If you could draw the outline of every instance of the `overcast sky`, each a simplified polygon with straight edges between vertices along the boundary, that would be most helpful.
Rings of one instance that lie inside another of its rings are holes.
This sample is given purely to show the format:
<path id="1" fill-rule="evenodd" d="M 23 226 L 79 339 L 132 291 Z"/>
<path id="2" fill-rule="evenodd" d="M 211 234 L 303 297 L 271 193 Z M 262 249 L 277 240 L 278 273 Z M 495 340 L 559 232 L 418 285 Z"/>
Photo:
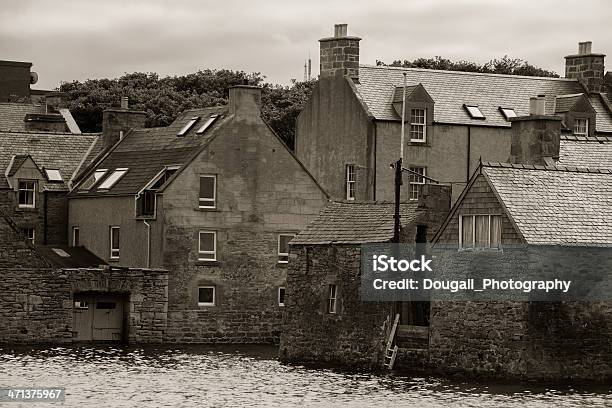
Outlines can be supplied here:
<path id="1" fill-rule="evenodd" d="M 377 59 L 387 62 L 397 59 L 440 56 L 457 60 L 464 59 L 481 63 L 507 55 L 528 60 L 532 64 L 563 74 L 565 55 L 577 52 L 578 41 L 593 40 L 593 51 L 612 55 L 611 0 L 409 0 L 304 0 L 299 2 L 284 0 L 260 0 L 256 1 L 216 0 L 56 0 L 50 1 L 0 0 L 0 59 L 32 62 L 40 78 L 36 88 L 46 89 L 55 88 L 62 81 L 119 76 L 126 72 L 143 71 L 169 75 L 185 74 L 206 68 L 224 68 L 264 73 L 268 82 L 288 84 L 291 78 L 302 79 L 304 59 L 311 53 L 314 75 L 318 74 L 318 39 L 332 35 L 334 23 L 348 23 L 349 34 L 361 37 L 361 63 L 374 64 Z"/>

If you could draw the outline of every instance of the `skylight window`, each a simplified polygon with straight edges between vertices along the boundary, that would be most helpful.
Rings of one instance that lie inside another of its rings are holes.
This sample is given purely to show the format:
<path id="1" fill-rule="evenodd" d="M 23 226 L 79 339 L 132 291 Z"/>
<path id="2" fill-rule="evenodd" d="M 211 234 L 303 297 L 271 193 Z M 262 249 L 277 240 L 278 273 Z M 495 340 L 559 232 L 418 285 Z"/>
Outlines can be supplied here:
<path id="1" fill-rule="evenodd" d="M 113 187 L 127 172 L 129 168 L 118 168 L 100 184 L 98 188 L 100 190 L 109 189 Z"/>
<path id="2" fill-rule="evenodd" d="M 97 169 L 86 181 L 81 184 L 80 190 L 89 190 L 94 185 L 107 173 L 108 169 Z"/>
<path id="3" fill-rule="evenodd" d="M 61 182 L 63 181 L 63 177 L 58 169 L 44 169 L 46 176 L 48 181 L 53 182 Z"/>
<path id="4" fill-rule="evenodd" d="M 464 105 L 464 107 L 469 114 L 472 119 L 485 119 L 485 117 L 477 105 Z"/>
<path id="5" fill-rule="evenodd" d="M 517 117 L 517 115 L 514 109 L 513 108 L 509 108 L 499 107 L 500 112 L 501 112 L 507 122 L 510 118 Z"/>
<path id="6" fill-rule="evenodd" d="M 177 136 L 184 136 L 195 124 L 199 119 L 199 117 L 192 117 L 185 125 L 177 134 Z"/>
<path id="7" fill-rule="evenodd" d="M 196 133 L 199 134 L 203 134 L 215 121 L 218 117 L 220 115 L 211 115 L 209 119 L 198 129 Z"/>
<path id="8" fill-rule="evenodd" d="M 67 252 L 60 248 L 52 248 L 52 249 L 58 256 L 66 258 L 71 256 L 67 253 Z"/>

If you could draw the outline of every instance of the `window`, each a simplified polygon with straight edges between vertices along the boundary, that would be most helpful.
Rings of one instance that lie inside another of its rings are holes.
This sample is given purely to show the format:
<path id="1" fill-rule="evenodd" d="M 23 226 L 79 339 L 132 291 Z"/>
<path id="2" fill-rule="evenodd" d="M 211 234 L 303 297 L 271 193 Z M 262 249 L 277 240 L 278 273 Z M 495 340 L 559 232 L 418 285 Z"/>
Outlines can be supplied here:
<path id="1" fill-rule="evenodd" d="M 355 200 L 355 182 L 356 184 L 355 166 L 352 164 L 348 164 L 346 167 L 346 200 Z"/>
<path id="2" fill-rule="evenodd" d="M 218 116 L 219 115 L 211 115 L 209 119 L 198 129 L 196 133 L 198 134 L 202 134 L 214 123 Z"/>
<path id="3" fill-rule="evenodd" d="M 21 208 L 35 208 L 35 204 L 36 182 L 29 180 L 19 180 L 18 185 L 18 206 Z"/>
<path id="4" fill-rule="evenodd" d="M 419 196 L 420 186 L 426 183 L 426 179 L 423 177 L 426 176 L 426 171 L 424 167 L 410 167 L 410 200 L 418 200 Z"/>
<path id="5" fill-rule="evenodd" d="M 589 122 L 587 118 L 575 118 L 574 121 L 574 133 L 575 135 L 586 136 L 588 135 L 588 130 Z"/>
<path id="6" fill-rule="evenodd" d="M 33 228 L 28 227 L 26 228 L 22 228 L 21 231 L 24 236 L 33 243 L 34 243 L 35 237 L 35 229 Z"/>
<path id="7" fill-rule="evenodd" d="M 279 287 L 278 290 L 278 305 L 281 306 L 285 306 L 285 287 Z"/>
<path id="8" fill-rule="evenodd" d="M 204 286 L 198 288 L 198 306 L 215 306 L 216 302 L 215 303 L 216 293 L 216 286 Z"/>
<path id="9" fill-rule="evenodd" d="M 82 183 L 79 189 L 82 190 L 89 190 L 94 185 L 105 175 L 108 170 L 109 169 L 97 169 L 87 180 Z"/>
<path id="10" fill-rule="evenodd" d="M 335 314 L 337 309 L 337 286 L 333 284 L 330 284 L 329 287 L 328 308 L 328 313 L 333 314 Z"/>
<path id="11" fill-rule="evenodd" d="M 206 261 L 216 261 L 217 240 L 217 236 L 216 232 L 212 231 L 199 231 L 199 238 L 198 259 Z"/>
<path id="12" fill-rule="evenodd" d="M 217 179 L 216 175 L 201 175 L 200 178 L 199 206 L 199 208 L 216 208 L 216 185 Z"/>
<path id="13" fill-rule="evenodd" d="M 129 168 L 116 168 L 113 173 L 104 180 L 98 187 L 99 190 L 109 189 L 113 187 L 127 172 Z"/>
<path id="14" fill-rule="evenodd" d="M 89 306 L 87 301 L 74 301 L 74 308 L 77 309 L 88 309 Z"/>
<path id="15" fill-rule="evenodd" d="M 72 230 L 72 245 L 75 246 L 75 247 L 80 245 L 80 231 L 79 227 L 73 227 Z"/>
<path id="16" fill-rule="evenodd" d="M 289 253 L 289 242 L 296 234 L 278 234 L 278 263 L 288 263 Z"/>
<path id="17" fill-rule="evenodd" d="M 426 109 L 418 108 L 411 109 L 410 134 L 410 138 L 411 142 L 425 142 L 426 138 Z"/>
<path id="18" fill-rule="evenodd" d="M 111 226 L 109 236 L 110 234 L 110 259 L 119 259 L 120 247 L 120 227 L 116 226 Z"/>
<path id="19" fill-rule="evenodd" d="M 510 118 L 517 117 L 517 115 L 514 109 L 512 108 L 507 108 L 499 107 L 499 111 L 501 112 L 507 122 Z"/>
<path id="20" fill-rule="evenodd" d="M 472 119 L 485 119 L 485 117 L 477 105 L 464 105 L 464 107 Z"/>
<path id="21" fill-rule="evenodd" d="M 62 182 L 63 178 L 59 170 L 57 169 L 44 169 L 45 174 L 48 181 L 51 182 Z"/>
<path id="22" fill-rule="evenodd" d="M 144 189 L 140 191 L 136 198 L 136 213 L 138 217 L 154 217 L 156 208 L 156 193 L 178 169 L 180 166 L 171 166 L 165 168 L 156 175 L 147 185 Z"/>
<path id="23" fill-rule="evenodd" d="M 499 248 L 501 241 L 501 215 L 465 215 L 460 217 L 460 233 L 459 238 L 460 248 L 468 249 L 471 248 L 475 249 L 482 248 Z"/>
<path id="24" fill-rule="evenodd" d="M 52 248 L 52 251 L 59 256 L 64 258 L 68 258 L 71 256 L 67 252 L 60 248 Z"/>
<path id="25" fill-rule="evenodd" d="M 177 134 L 177 136 L 184 136 L 195 124 L 199 119 L 199 117 L 192 117 L 185 125 Z"/>

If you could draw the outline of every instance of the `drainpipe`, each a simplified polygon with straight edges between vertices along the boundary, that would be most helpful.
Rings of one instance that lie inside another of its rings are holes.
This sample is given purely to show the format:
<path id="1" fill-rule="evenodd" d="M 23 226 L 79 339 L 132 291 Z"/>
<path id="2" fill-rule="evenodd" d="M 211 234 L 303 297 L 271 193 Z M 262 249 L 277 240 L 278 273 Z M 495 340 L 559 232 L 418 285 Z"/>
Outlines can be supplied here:
<path id="1" fill-rule="evenodd" d="M 469 182 L 470 176 L 470 164 L 471 156 L 470 158 L 471 152 L 471 127 L 469 124 L 467 127 L 467 153 L 466 174 L 466 182 Z"/>
<path id="2" fill-rule="evenodd" d="M 147 268 L 151 268 L 150 264 L 151 264 L 150 260 L 151 244 L 151 226 L 146 220 L 142 220 L 145 226 L 147 226 Z"/>
<path id="3" fill-rule="evenodd" d="M 373 189 L 372 200 L 376 202 L 376 193 L 377 163 L 377 124 L 375 120 L 373 120 L 373 128 L 374 126 L 373 133 L 373 164 L 374 162 L 373 169 Z"/>
<path id="4" fill-rule="evenodd" d="M 47 245 L 48 225 L 48 196 L 47 191 L 44 191 L 43 194 L 44 199 L 43 200 L 43 245 Z"/>

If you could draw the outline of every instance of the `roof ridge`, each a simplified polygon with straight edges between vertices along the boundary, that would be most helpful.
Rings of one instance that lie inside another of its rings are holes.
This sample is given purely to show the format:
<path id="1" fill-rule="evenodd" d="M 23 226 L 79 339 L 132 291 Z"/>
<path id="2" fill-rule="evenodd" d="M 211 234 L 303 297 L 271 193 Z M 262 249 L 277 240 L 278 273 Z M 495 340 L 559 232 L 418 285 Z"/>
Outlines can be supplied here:
<path id="1" fill-rule="evenodd" d="M 99 136 L 103 133 L 85 133 L 77 134 L 69 132 L 55 132 L 49 131 L 29 130 L 31 131 L 25 130 L 8 130 L 0 129 L 0 134 L 19 134 L 30 135 L 53 136 L 68 136 L 76 138 L 85 136 L 86 137 Z"/>
<path id="2" fill-rule="evenodd" d="M 565 141 L 588 142 L 595 143 L 595 142 L 599 143 L 606 142 L 612 142 L 612 135 L 608 136 L 604 135 L 604 136 L 595 135 L 597 136 L 579 136 L 572 134 L 561 134 L 559 139 Z"/>
<path id="3" fill-rule="evenodd" d="M 419 68 L 396 67 L 392 66 L 382 66 L 366 64 L 359 64 L 360 68 L 368 68 L 383 69 L 403 71 L 417 71 L 434 72 L 450 74 L 470 75 L 477 76 L 505 77 L 510 78 L 519 78 L 535 80 L 552 80 L 568 82 L 578 82 L 577 79 L 560 77 L 544 77 L 536 76 L 514 75 L 507 74 L 485 73 L 462 71 L 442 70 Z"/>
<path id="4" fill-rule="evenodd" d="M 585 94 L 583 93 L 576 93 L 572 94 L 567 94 L 555 95 L 556 98 L 567 98 L 581 96 Z"/>
<path id="5" fill-rule="evenodd" d="M 535 170 L 554 171 L 565 172 L 580 173 L 603 174 L 612 174 L 612 170 L 608 169 L 599 168 L 583 167 L 569 166 L 558 164 L 553 166 L 545 165 L 522 164 L 518 163 L 490 162 L 483 162 L 481 167 L 514 169 L 525 170 Z"/>

